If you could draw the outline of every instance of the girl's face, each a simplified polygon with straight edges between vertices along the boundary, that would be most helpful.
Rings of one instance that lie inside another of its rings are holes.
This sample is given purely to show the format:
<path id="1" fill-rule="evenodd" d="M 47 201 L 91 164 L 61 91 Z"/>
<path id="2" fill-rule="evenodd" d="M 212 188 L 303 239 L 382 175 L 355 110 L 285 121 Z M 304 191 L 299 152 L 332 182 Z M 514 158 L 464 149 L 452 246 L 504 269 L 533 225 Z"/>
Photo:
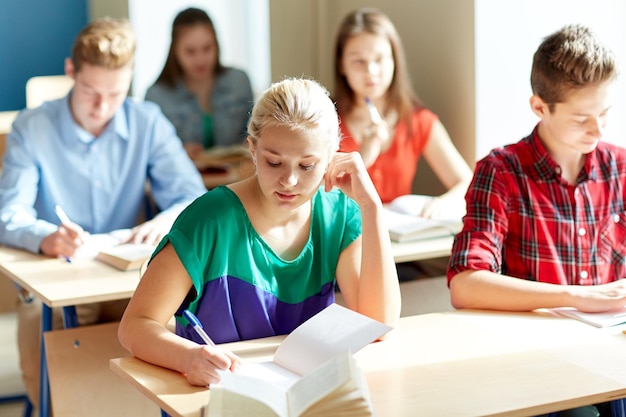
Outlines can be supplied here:
<path id="1" fill-rule="evenodd" d="M 271 126 L 265 128 L 255 144 L 251 144 L 250 148 L 253 158 L 256 162 L 258 182 L 262 193 L 270 204 L 284 210 L 294 210 L 310 200 L 318 189 L 324 177 L 331 155 L 328 139 L 320 138 L 320 131 L 305 132 L 292 130 L 285 126 Z"/>
<path id="2" fill-rule="evenodd" d="M 395 66 L 391 44 L 386 37 L 369 33 L 362 33 L 349 38 L 344 45 L 344 50 L 341 62 L 341 71 L 346 78 L 349 86 L 354 92 L 356 100 L 362 101 L 366 96 L 372 100 L 384 97 L 393 79 Z"/>
<path id="3" fill-rule="evenodd" d="M 185 77 L 194 80 L 206 78 L 213 74 L 217 61 L 217 47 L 215 35 L 208 25 L 201 24 L 181 28 L 178 35 L 174 51 L 177 60 L 181 67 Z"/>

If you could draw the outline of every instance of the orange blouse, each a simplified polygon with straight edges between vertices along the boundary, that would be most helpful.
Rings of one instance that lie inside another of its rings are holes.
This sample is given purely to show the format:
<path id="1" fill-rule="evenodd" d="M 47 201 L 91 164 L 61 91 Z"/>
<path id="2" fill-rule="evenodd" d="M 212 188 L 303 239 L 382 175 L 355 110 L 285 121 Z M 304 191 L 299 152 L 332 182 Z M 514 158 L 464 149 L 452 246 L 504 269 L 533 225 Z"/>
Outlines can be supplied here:
<path id="1" fill-rule="evenodd" d="M 413 126 L 413 133 L 410 137 L 406 121 L 401 121 L 396 125 L 391 145 L 385 152 L 381 153 L 375 162 L 368 168 L 368 172 L 374 184 L 383 203 L 387 203 L 399 196 L 412 193 L 412 186 L 417 167 L 417 163 L 430 136 L 433 124 L 439 118 L 433 112 L 425 108 L 414 110 L 411 119 Z M 340 144 L 340 151 L 345 152 L 359 151 L 360 147 L 348 130 L 346 125 L 341 122 L 340 126 L 343 139 Z"/>

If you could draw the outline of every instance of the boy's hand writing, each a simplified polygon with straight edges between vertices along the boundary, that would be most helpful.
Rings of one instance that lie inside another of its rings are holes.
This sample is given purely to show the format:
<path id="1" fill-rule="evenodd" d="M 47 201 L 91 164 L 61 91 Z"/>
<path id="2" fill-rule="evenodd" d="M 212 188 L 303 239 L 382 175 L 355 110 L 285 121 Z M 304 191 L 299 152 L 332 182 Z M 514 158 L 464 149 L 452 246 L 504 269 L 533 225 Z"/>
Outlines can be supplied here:
<path id="1" fill-rule="evenodd" d="M 77 249 L 83 245 L 88 234 L 78 225 L 72 222 L 68 223 L 62 223 L 57 230 L 57 231 L 45 237 L 42 241 L 40 247 L 41 253 L 48 256 L 59 257 L 69 257 L 73 256 Z"/>

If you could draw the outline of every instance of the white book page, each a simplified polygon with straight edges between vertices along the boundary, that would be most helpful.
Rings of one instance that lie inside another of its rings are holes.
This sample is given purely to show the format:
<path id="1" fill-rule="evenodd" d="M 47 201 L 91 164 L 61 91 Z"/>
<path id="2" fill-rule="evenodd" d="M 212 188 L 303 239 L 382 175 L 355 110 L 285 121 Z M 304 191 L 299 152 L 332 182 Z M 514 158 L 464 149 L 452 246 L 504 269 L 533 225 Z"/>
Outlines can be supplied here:
<path id="1" fill-rule="evenodd" d="M 126 237 L 123 231 L 128 230 L 128 236 L 130 236 L 130 229 L 124 229 L 109 233 L 97 234 L 91 234 L 87 235 L 84 244 L 78 248 L 73 257 L 79 259 L 94 259 L 100 251 L 107 249 L 119 244 Z"/>
<path id="2" fill-rule="evenodd" d="M 425 207 L 433 198 L 432 196 L 413 194 L 409 194 L 400 196 L 391 201 L 386 207 L 395 212 L 408 215 L 414 217 L 419 217 Z M 465 213 L 465 208 L 463 204 L 457 205 L 450 205 L 445 208 L 443 212 L 439 213 L 435 220 L 446 223 L 460 223 Z"/>
<path id="3" fill-rule="evenodd" d="M 397 212 L 387 208 L 385 208 L 383 213 L 386 224 L 389 230 L 394 231 L 400 234 L 407 234 L 418 231 L 440 226 L 445 223 L 439 220 L 433 220 L 421 217 L 417 217 L 410 215 Z"/>
<path id="4" fill-rule="evenodd" d="M 221 383 L 210 386 L 211 394 L 208 410 L 210 416 L 235 417 L 244 416 L 273 417 L 277 415 L 283 417 L 289 416 L 286 391 L 256 378 L 236 373 L 225 372 L 221 374 Z"/>
<path id="5" fill-rule="evenodd" d="M 342 400 L 347 391 L 356 387 L 355 383 L 349 386 L 353 378 L 353 370 L 356 369 L 356 364 L 350 351 L 345 351 L 333 357 L 328 361 L 310 373 L 302 377 L 288 392 L 287 397 L 290 415 L 295 416 L 300 416 L 303 412 L 322 400 L 327 403 L 332 398 L 336 402 Z M 336 405 L 333 408 L 330 403 L 326 405 L 333 409 Z"/>
<path id="6" fill-rule="evenodd" d="M 366 345 L 388 332 L 392 327 L 346 308 L 336 304 L 332 304 L 296 328 L 281 344 L 275 353 L 273 361 L 285 368 L 300 375 L 304 375 L 311 371 L 341 352 L 348 350 L 354 353 Z"/>
<path id="7" fill-rule="evenodd" d="M 250 362 L 242 364 L 235 374 L 259 379 L 266 383 L 270 383 L 285 392 L 296 382 L 300 379 L 300 376 L 282 367 L 274 362 Z"/>
<path id="8" fill-rule="evenodd" d="M 389 232 L 391 240 L 396 241 L 406 241 L 454 235 L 460 231 L 462 224 L 460 218 L 456 220 L 444 219 L 441 218 L 433 219 L 410 215 L 398 212 L 386 206 L 383 212 L 385 222 Z"/>
<path id="9" fill-rule="evenodd" d="M 390 209 L 396 212 L 405 214 L 413 216 L 419 216 L 425 206 L 432 198 L 431 196 L 423 195 L 411 194 L 400 196 L 391 201 L 388 205 L 389 209 Z"/>
<path id="10" fill-rule="evenodd" d="M 551 310 L 563 316 L 570 317 L 594 326 L 597 327 L 608 327 L 624 323 L 626 323 L 626 308 L 621 310 L 599 313 L 588 313 L 582 312 L 572 307 L 563 307 L 559 308 L 554 308 Z"/>

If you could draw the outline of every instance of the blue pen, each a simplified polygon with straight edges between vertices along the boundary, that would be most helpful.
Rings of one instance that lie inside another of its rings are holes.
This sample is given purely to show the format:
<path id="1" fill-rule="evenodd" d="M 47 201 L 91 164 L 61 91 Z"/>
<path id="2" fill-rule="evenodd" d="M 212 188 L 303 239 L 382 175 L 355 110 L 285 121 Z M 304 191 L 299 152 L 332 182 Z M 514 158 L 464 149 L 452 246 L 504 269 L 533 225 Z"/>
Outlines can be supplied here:
<path id="1" fill-rule="evenodd" d="M 368 97 L 365 98 L 366 103 L 370 116 L 371 121 L 376 124 L 380 123 L 382 120 L 381 116 L 376 107 Z"/>
<path id="2" fill-rule="evenodd" d="M 198 318 L 194 314 L 188 310 L 184 310 L 183 315 L 192 325 L 197 334 L 199 335 L 206 344 L 211 346 L 216 347 L 215 343 L 211 339 L 204 330 L 202 325 Z"/>

